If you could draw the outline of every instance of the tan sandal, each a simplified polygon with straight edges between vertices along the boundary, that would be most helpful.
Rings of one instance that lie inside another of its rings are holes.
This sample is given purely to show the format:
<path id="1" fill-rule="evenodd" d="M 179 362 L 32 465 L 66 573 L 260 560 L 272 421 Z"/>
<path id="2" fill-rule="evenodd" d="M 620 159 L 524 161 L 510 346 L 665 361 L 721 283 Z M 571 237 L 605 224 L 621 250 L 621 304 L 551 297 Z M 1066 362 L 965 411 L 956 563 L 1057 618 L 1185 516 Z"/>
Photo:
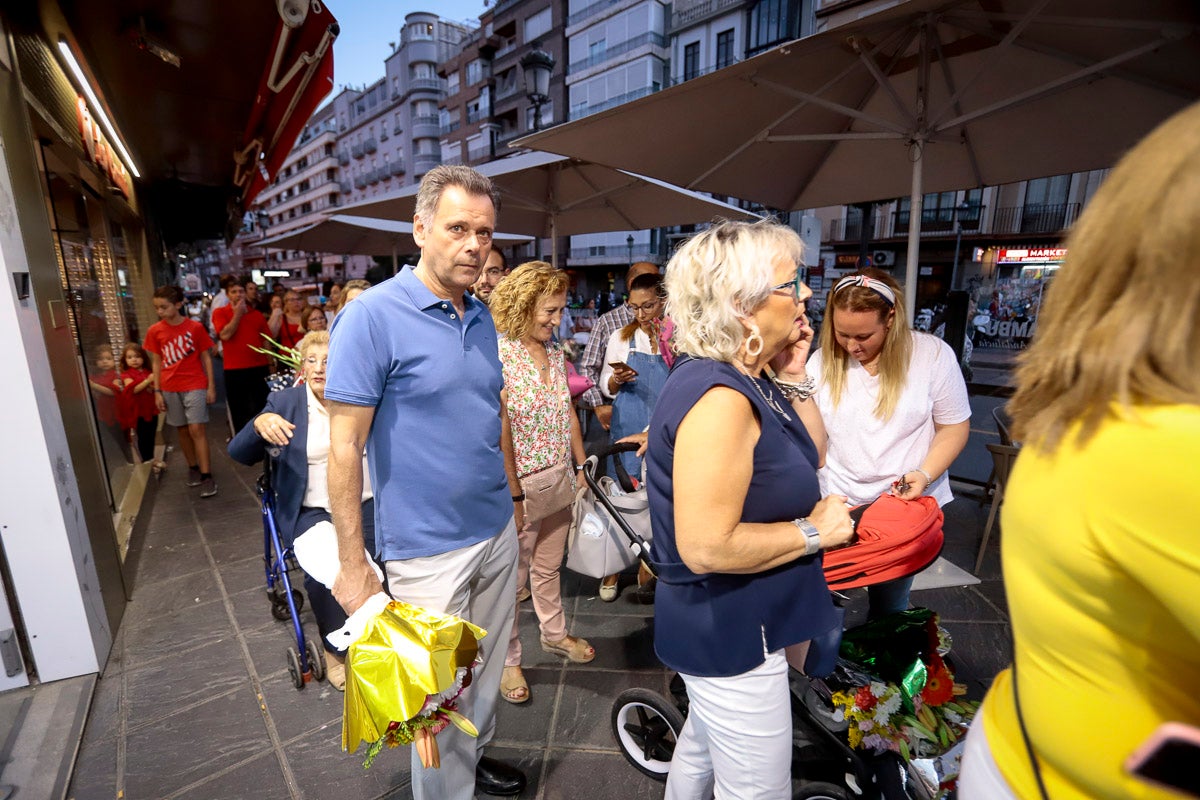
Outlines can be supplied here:
<path id="1" fill-rule="evenodd" d="M 528 684 L 520 666 L 504 666 L 502 673 L 502 679 L 500 685 L 501 698 L 513 704 L 522 704 L 530 700 L 530 693 Z M 514 697 L 513 693 L 524 692 Z"/>
<path id="2" fill-rule="evenodd" d="M 595 656 L 595 651 L 585 639 L 576 637 L 567 636 L 553 643 L 541 637 L 541 645 L 544 651 L 550 653 L 562 656 L 575 663 L 587 663 L 593 660 Z"/>

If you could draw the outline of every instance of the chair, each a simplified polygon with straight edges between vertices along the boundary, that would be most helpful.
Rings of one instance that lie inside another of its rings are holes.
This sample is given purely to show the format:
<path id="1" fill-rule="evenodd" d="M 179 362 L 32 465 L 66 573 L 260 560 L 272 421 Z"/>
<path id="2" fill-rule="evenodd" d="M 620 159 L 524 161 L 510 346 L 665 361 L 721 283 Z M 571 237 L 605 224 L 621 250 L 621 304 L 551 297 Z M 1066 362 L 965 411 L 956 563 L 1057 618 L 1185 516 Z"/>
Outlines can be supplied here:
<path id="1" fill-rule="evenodd" d="M 1001 445 L 1010 446 L 1015 445 L 1011 435 L 1011 418 L 1004 405 L 992 409 L 991 413 L 996 426 Z M 994 466 L 985 484 L 983 493 L 979 502 L 980 508 L 991 499 L 995 488 L 996 476 Z"/>
<path id="2" fill-rule="evenodd" d="M 980 570 L 986 548 L 993 526 L 996 522 L 999 509 L 1003 501 L 1006 484 L 1013 464 L 1020 451 L 1020 446 L 1009 444 L 986 444 L 987 448 L 992 455 L 993 463 L 993 481 L 994 486 L 991 503 L 991 507 L 980 544 L 974 568 L 976 575 Z"/>

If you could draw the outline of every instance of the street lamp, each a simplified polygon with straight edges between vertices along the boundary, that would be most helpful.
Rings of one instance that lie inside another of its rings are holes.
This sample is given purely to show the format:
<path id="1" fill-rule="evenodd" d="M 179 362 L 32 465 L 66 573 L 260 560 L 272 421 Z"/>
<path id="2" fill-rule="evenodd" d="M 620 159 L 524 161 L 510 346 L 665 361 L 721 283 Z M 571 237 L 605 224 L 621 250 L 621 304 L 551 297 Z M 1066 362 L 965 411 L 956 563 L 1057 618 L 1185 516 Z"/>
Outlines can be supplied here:
<path id="1" fill-rule="evenodd" d="M 626 241 L 628 253 L 628 265 L 632 267 L 634 237 L 630 233 L 627 237 Z"/>
<path id="2" fill-rule="evenodd" d="M 532 43 L 533 49 L 522 57 L 519 62 L 524 74 L 526 94 L 534 109 L 534 131 L 540 130 L 541 122 L 540 107 L 550 101 L 549 88 L 550 76 L 556 62 L 553 56 L 541 48 L 541 43 L 536 41 Z"/>
<path id="3" fill-rule="evenodd" d="M 970 204 L 964 200 L 964 201 L 954 207 L 952 219 L 956 234 L 956 242 L 953 262 L 949 285 L 949 289 L 953 291 L 956 276 L 959 264 L 962 231 L 960 215 L 964 213 L 969 212 L 971 208 Z"/>

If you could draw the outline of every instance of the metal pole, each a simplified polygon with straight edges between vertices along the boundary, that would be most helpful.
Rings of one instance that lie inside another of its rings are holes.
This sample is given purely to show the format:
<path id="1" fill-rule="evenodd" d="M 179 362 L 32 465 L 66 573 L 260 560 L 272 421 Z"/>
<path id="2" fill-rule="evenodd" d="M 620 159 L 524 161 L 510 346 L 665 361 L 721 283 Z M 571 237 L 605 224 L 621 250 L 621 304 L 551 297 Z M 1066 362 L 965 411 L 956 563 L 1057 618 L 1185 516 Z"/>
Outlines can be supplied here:
<path id="1" fill-rule="evenodd" d="M 956 205 L 953 212 L 954 224 L 956 232 L 956 242 L 949 285 L 949 291 L 953 291 L 959 264 L 962 233 L 961 224 L 959 217 L 959 206 Z"/>
<path id="2" fill-rule="evenodd" d="M 918 267 L 921 223 L 923 212 L 923 194 L 922 190 L 923 172 L 923 140 L 917 140 L 912 145 L 916 150 L 917 156 L 912 161 L 912 185 L 910 199 L 910 218 L 905 281 L 905 301 L 908 320 L 911 326 L 915 314 L 916 292 L 919 273 Z"/>

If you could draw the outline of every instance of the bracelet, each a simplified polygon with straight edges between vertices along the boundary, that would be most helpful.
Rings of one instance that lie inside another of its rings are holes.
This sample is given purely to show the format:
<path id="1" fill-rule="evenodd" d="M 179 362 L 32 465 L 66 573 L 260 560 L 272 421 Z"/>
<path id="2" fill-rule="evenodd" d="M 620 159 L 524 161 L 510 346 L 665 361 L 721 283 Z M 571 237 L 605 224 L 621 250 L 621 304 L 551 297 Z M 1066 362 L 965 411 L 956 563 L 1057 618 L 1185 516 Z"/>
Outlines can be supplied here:
<path id="1" fill-rule="evenodd" d="M 160 389 L 155 389 L 153 390 L 155 394 L 163 394 L 163 391 Z"/>
<path id="2" fill-rule="evenodd" d="M 787 400 L 790 402 L 797 400 L 802 402 L 808 400 L 816 391 L 816 380 L 811 376 L 807 376 L 804 380 L 798 383 L 793 383 L 780 380 L 777 378 L 773 379 L 774 383 Z"/>
<path id="3" fill-rule="evenodd" d="M 515 503 L 520 502 L 524 502 L 526 498 L 526 494 L 523 492 L 518 495 L 512 495 L 512 501 Z"/>
<path id="4" fill-rule="evenodd" d="M 805 550 L 804 555 L 809 556 L 815 554 L 821 549 L 820 536 L 818 529 L 806 518 L 799 518 L 792 521 L 795 526 L 799 529 L 803 536 L 805 541 Z"/>
<path id="5" fill-rule="evenodd" d="M 926 479 L 927 483 L 927 487 L 932 484 L 933 480 L 928 473 L 924 469 L 920 467 L 909 469 L 905 474 L 909 472 L 915 471 L 921 474 Z"/>

